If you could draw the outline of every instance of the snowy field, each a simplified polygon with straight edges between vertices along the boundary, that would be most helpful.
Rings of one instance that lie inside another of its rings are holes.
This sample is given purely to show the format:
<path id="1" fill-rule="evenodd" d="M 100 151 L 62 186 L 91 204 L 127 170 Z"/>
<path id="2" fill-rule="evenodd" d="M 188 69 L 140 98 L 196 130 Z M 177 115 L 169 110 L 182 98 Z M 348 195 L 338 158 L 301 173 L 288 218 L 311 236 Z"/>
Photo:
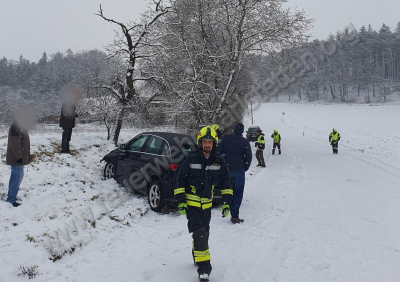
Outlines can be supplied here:
<path id="1" fill-rule="evenodd" d="M 246 177 L 246 188 L 240 216 L 246 220 L 242 225 L 232 225 L 227 218 L 223 219 L 219 207 L 212 211 L 210 246 L 213 269 L 210 281 L 263 281 L 318 282 L 335 281 L 386 282 L 400 281 L 400 263 L 400 145 L 400 105 L 373 106 L 269 103 L 254 112 L 255 124 L 260 126 L 266 134 L 267 148 L 264 153 L 267 168 L 255 168 L 255 159 Z M 198 281 L 191 257 L 191 238 L 186 229 L 187 219 L 177 213 L 157 214 L 149 210 L 146 198 L 128 193 L 112 180 L 103 180 L 101 158 L 114 147 L 105 140 L 105 131 L 81 125 L 73 132 L 71 144 L 73 155 L 58 155 L 61 129 L 37 130 L 31 133 L 32 154 L 36 156 L 25 175 L 19 194 L 23 206 L 15 208 L 0 200 L 0 281 L 26 281 L 20 267 L 38 266 L 35 281 L 116 281 L 120 282 L 161 281 Z M 5 201 L 10 168 L 4 164 L 8 130 L 0 129 L 0 190 L 1 198 Z M 275 127 L 282 135 L 282 155 L 271 156 L 269 136 Z M 332 155 L 327 136 L 334 126 L 342 136 L 338 155 Z M 126 141 L 137 132 L 124 130 L 121 140 Z M 280 119 L 285 111 L 285 123 Z"/>

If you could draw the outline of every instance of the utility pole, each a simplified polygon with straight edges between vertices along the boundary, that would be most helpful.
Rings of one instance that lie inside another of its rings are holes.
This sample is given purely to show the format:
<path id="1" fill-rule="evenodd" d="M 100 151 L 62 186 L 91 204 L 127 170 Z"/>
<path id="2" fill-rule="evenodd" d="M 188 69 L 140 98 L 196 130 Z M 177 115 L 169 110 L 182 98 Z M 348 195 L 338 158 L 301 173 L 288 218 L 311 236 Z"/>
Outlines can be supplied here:
<path id="1" fill-rule="evenodd" d="M 253 126 L 253 116 L 252 105 L 252 101 L 250 102 L 251 104 L 251 112 L 252 124 Z"/>

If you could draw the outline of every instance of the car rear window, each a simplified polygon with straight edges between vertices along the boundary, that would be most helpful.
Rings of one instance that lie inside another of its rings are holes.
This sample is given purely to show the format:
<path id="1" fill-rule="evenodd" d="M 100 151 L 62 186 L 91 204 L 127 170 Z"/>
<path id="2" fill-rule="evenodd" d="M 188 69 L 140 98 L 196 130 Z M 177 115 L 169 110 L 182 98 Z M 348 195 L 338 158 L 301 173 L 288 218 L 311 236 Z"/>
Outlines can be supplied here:
<path id="1" fill-rule="evenodd" d="M 248 132 L 253 133 L 257 131 L 259 129 L 257 128 L 249 128 Z"/>

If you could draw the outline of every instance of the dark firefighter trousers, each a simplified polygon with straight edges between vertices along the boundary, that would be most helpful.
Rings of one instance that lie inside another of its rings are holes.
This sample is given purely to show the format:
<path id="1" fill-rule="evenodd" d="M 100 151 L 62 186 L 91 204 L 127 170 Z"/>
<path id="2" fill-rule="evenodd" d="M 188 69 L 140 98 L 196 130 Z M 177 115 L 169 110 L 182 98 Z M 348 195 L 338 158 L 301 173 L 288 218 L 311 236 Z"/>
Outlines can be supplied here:
<path id="1" fill-rule="evenodd" d="M 198 267 L 198 273 L 201 274 L 207 273 L 210 274 L 212 269 L 210 261 L 210 258 L 208 242 L 210 225 L 211 215 L 211 207 L 205 210 L 196 207 L 188 206 L 187 214 L 188 224 L 189 233 L 193 233 L 192 236 L 193 238 L 192 253 L 195 265 Z"/>
<path id="2" fill-rule="evenodd" d="M 256 153 L 256 158 L 258 162 L 258 165 L 265 166 L 265 163 L 263 155 L 263 150 L 259 149 L 261 150 L 257 150 Z"/>
<path id="3" fill-rule="evenodd" d="M 331 144 L 332 146 L 333 154 L 338 154 L 338 141 L 332 141 Z"/>
<path id="4" fill-rule="evenodd" d="M 277 143 L 274 142 L 273 145 L 272 154 L 276 154 L 275 153 L 276 146 L 278 148 L 279 152 L 280 155 L 281 153 L 281 147 L 279 142 Z"/>

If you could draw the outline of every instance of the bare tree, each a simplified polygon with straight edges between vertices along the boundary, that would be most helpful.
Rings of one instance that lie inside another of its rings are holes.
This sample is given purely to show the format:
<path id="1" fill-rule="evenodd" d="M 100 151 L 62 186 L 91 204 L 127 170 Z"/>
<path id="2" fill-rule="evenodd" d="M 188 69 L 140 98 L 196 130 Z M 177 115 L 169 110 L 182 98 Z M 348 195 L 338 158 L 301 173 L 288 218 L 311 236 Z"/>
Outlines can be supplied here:
<path id="1" fill-rule="evenodd" d="M 153 55 L 148 53 L 148 46 L 151 45 L 151 36 L 149 36 L 153 31 L 153 27 L 160 18 L 167 13 L 169 8 L 162 5 L 162 0 L 153 0 L 154 10 L 146 13 L 143 17 L 140 23 L 132 22 L 125 24 L 105 16 L 101 5 L 97 15 L 109 22 L 119 26 L 119 30 L 115 36 L 114 42 L 107 47 L 108 57 L 113 59 L 119 67 L 115 71 L 108 84 L 99 80 L 98 87 L 101 88 L 109 89 L 116 98 L 119 105 L 119 111 L 113 135 L 113 142 L 117 145 L 120 132 L 126 112 L 129 106 L 134 110 L 139 118 L 145 118 L 147 112 L 146 103 L 137 91 L 136 84 L 141 81 L 148 81 L 156 77 L 145 75 L 143 76 L 140 70 L 140 61 L 145 60 Z"/>
<path id="2" fill-rule="evenodd" d="M 176 105 L 174 115 L 182 115 L 194 126 L 200 125 L 211 122 L 219 122 L 233 100 L 244 96 L 246 89 L 243 79 L 245 76 L 243 66 L 245 61 L 252 55 L 258 53 L 266 53 L 294 46 L 305 42 L 307 38 L 305 32 L 309 26 L 311 21 L 305 18 L 304 12 L 297 11 L 293 13 L 282 8 L 283 0 L 171 0 L 172 8 L 163 21 L 163 37 L 159 43 L 164 47 L 162 54 L 158 60 L 160 71 L 164 79 L 165 89 L 170 99 L 174 100 Z"/>

